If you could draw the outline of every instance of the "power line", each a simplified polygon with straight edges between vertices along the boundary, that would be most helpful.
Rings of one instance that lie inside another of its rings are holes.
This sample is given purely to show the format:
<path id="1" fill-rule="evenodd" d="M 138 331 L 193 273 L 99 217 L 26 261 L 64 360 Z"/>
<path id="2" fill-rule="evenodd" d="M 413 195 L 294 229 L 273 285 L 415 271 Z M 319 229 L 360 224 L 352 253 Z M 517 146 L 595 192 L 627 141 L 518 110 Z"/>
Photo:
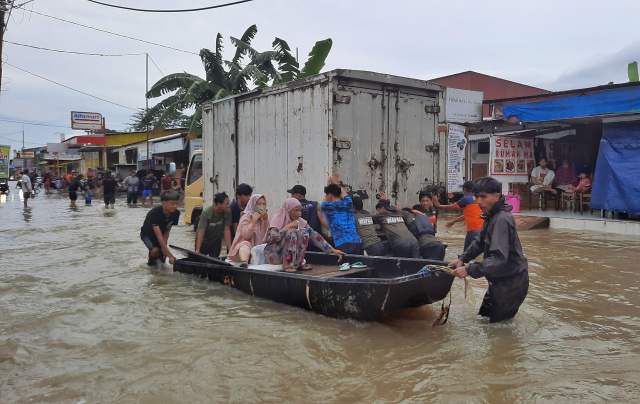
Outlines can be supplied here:
<path id="1" fill-rule="evenodd" d="M 0 133 L 0 135 L 8 135 L 22 133 L 22 131 L 13 131 L 15 132 Z"/>
<path id="2" fill-rule="evenodd" d="M 60 18 L 41 13 L 31 10 L 25 10 L 25 11 L 61 21 L 101 32 L 125 38 L 157 46 L 181 52 L 195 55 L 199 55 L 198 53 L 184 50 L 160 44 L 136 38 L 112 32 L 97 28 L 74 22 L 70 21 Z"/>
<path id="3" fill-rule="evenodd" d="M 149 12 L 161 12 L 165 13 L 182 12 L 187 12 L 200 11 L 212 9 L 225 7 L 238 4 L 249 2 L 254 0 L 242 0 L 224 4 L 204 7 L 192 9 L 175 9 L 171 10 L 151 9 L 140 9 L 122 6 L 105 3 L 94 0 L 87 0 L 90 2 L 110 7 L 128 10 L 132 11 Z"/>
<path id="4" fill-rule="evenodd" d="M 93 95 L 73 88 L 44 77 L 31 72 L 13 65 L 5 61 L 5 64 L 29 74 L 50 82 L 71 90 L 91 97 L 108 103 L 132 110 L 138 110 L 135 108 L 133 108 L 107 100 Z"/>
<path id="5" fill-rule="evenodd" d="M 55 125 L 47 124 L 42 122 L 26 121 L 17 120 L 1 118 L 0 116 L 0 121 L 5 122 L 21 124 L 37 126 L 56 127 L 69 129 L 70 125 L 63 126 L 61 125 Z"/>
<path id="6" fill-rule="evenodd" d="M 30 45 L 17 43 L 10 41 L 3 41 L 5 42 L 14 45 L 32 48 L 40 50 L 52 51 L 53 52 L 65 53 L 81 55 L 98 56 L 110 57 L 131 56 L 135 56 L 144 55 L 145 53 L 118 54 L 111 54 L 91 53 L 71 51 L 60 50 L 41 47 Z"/>
<path id="7" fill-rule="evenodd" d="M 31 45 L 17 43 L 10 41 L 3 41 L 5 42 L 14 45 L 27 47 L 42 50 L 63 53 L 82 55 L 97 56 L 110 57 L 133 56 L 148 55 L 154 65 L 159 72 L 164 76 L 164 74 L 153 59 L 148 53 L 140 53 L 118 54 L 112 54 L 92 53 L 82 52 L 70 51 L 40 47 Z"/>
<path id="8" fill-rule="evenodd" d="M 21 139 L 12 139 L 1 137 L 0 138 L 6 141 L 18 142 L 24 142 Z M 42 142 L 38 143 L 24 141 L 25 142 L 23 143 L 33 144 L 42 145 Z"/>
<path id="9" fill-rule="evenodd" d="M 165 76 L 163 72 L 160 69 L 155 62 L 148 53 L 147 55 L 157 69 L 161 74 L 163 76 Z"/>

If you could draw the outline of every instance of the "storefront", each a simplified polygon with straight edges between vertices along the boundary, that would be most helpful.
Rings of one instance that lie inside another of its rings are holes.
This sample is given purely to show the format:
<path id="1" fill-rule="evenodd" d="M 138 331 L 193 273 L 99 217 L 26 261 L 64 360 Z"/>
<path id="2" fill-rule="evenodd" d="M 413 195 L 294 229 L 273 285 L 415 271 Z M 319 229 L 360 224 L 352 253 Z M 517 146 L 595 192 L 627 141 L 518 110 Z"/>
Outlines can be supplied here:
<path id="1" fill-rule="evenodd" d="M 502 181 L 504 190 L 518 186 L 526 193 L 530 184 L 529 175 L 541 157 L 546 157 L 550 169 L 556 170 L 566 158 L 575 171 L 589 171 L 593 177 L 591 208 L 628 214 L 640 214 L 640 179 L 636 173 L 640 163 L 640 83 L 636 82 L 561 92 L 538 96 L 484 101 L 490 105 L 494 120 L 475 125 L 470 131 L 470 173 L 472 178 L 483 175 L 481 167 L 486 164 L 486 173 Z"/>

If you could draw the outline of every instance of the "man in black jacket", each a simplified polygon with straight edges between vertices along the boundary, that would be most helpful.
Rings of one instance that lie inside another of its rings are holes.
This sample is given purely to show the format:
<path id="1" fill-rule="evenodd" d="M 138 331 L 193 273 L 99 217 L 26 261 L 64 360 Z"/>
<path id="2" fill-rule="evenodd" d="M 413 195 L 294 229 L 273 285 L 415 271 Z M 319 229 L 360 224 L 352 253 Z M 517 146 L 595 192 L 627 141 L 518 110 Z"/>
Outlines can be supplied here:
<path id="1" fill-rule="evenodd" d="M 505 203 L 505 198 L 501 194 L 501 183 L 493 178 L 485 177 L 476 182 L 473 191 L 477 202 L 483 213 L 484 223 L 479 234 L 459 258 L 449 264 L 458 268 L 453 271 L 454 276 L 462 278 L 469 276 L 473 278 L 486 277 L 489 285 L 478 314 L 490 318 L 490 322 L 498 322 L 509 319 L 515 316 L 526 297 L 529 285 L 528 268 L 527 260 L 523 254 L 513 218 L 511 214 L 512 206 Z M 465 264 L 481 254 L 485 253 L 482 262 Z"/>

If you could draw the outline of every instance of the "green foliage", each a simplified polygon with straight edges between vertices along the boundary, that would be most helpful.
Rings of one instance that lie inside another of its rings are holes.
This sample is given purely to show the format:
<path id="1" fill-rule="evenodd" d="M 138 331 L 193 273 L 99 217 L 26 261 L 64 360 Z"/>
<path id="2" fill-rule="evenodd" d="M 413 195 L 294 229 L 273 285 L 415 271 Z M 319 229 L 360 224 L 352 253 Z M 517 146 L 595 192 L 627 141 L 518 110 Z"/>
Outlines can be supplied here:
<path id="1" fill-rule="evenodd" d="M 189 117 L 189 134 L 196 136 L 201 136 L 202 106 L 203 102 L 218 100 L 232 95 L 249 91 L 252 86 L 265 87 L 320 73 L 333 44 L 331 39 L 316 42 L 303 68 L 299 71 L 299 63 L 293 55 L 287 42 L 277 37 L 272 44 L 273 50 L 261 52 L 252 47 L 251 43 L 258 31 L 256 25 L 251 25 L 240 38 L 229 37 L 235 48 L 234 57 L 229 61 L 223 59 L 222 35 L 218 33 L 215 40 L 215 51 L 204 48 L 199 52 L 205 71 L 205 79 L 188 73 L 174 73 L 164 77 L 154 84 L 146 94 L 147 98 L 154 98 L 174 93 L 152 107 L 147 114 L 134 113 L 132 127 L 145 127 L 150 124 L 156 129 L 172 126 L 177 122 L 182 122 L 185 116 L 182 111 L 195 108 L 194 114 Z"/>
<path id="2" fill-rule="evenodd" d="M 331 49 L 332 45 L 332 40 L 329 38 L 324 40 L 316 42 L 316 43 L 309 54 L 309 58 L 305 64 L 303 68 L 298 75 L 298 78 L 301 78 L 313 75 L 318 74 L 325 65 L 325 61 Z"/>
<path id="3" fill-rule="evenodd" d="M 163 126 L 175 128 L 180 127 L 189 127 L 192 121 L 192 117 L 182 113 L 181 110 L 176 109 L 172 109 L 172 112 L 166 116 Z M 139 108 L 132 116 L 130 122 L 125 124 L 132 130 L 137 131 L 145 131 L 147 127 L 143 120 L 145 116 L 145 109 Z M 159 113 L 151 120 L 154 121 L 161 115 Z"/>

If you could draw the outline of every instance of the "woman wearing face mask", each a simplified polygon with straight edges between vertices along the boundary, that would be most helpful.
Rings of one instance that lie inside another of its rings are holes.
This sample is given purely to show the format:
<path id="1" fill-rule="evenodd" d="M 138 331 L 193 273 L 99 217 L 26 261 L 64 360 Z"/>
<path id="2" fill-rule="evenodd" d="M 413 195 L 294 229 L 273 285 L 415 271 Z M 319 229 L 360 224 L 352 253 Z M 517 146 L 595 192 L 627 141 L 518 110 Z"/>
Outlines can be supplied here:
<path id="1" fill-rule="evenodd" d="M 253 194 L 250 199 L 241 215 L 234 240 L 228 254 L 228 259 L 234 262 L 240 262 L 242 267 L 247 267 L 250 258 L 251 250 L 255 245 L 260 244 L 265 237 L 269 228 L 269 222 L 266 198 L 261 194 Z"/>
<path id="2" fill-rule="evenodd" d="M 267 243 L 264 249 L 265 260 L 270 264 L 282 264 L 284 272 L 295 272 L 298 270 L 312 270 L 311 266 L 302 264 L 308 243 L 310 241 L 327 254 L 332 253 L 338 255 L 344 254 L 342 251 L 332 248 L 324 239 L 320 234 L 313 230 L 301 216 L 302 212 L 299 200 L 290 197 L 272 219 L 269 230 L 264 240 Z"/>

